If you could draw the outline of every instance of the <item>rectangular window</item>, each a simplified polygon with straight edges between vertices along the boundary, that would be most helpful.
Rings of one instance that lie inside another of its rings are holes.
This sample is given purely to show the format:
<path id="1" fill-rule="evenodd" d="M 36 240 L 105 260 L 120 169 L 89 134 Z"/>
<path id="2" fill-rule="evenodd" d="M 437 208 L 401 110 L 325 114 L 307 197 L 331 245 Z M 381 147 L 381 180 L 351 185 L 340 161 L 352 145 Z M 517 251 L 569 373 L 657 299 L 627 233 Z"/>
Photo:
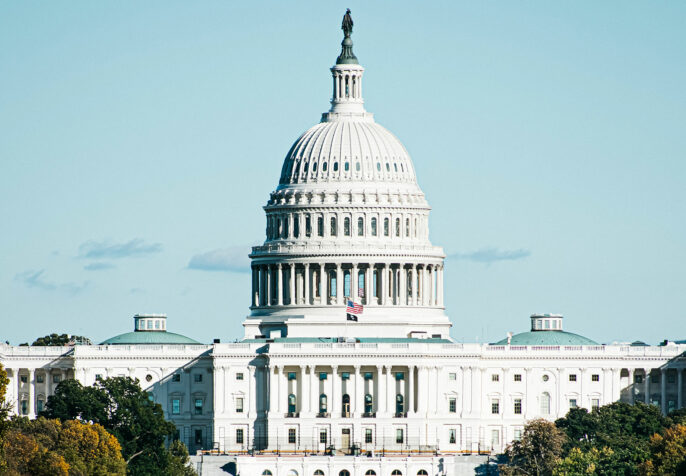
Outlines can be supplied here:
<path id="1" fill-rule="evenodd" d="M 449 412 L 452 413 L 456 413 L 456 398 L 450 398 L 449 401 Z"/>
<path id="2" fill-rule="evenodd" d="M 322 444 L 326 444 L 327 442 L 327 430 L 325 429 L 321 429 L 319 435 L 319 442 Z"/>
<path id="3" fill-rule="evenodd" d="M 195 399 L 195 414 L 198 415 L 202 415 L 203 411 L 203 400 L 201 399 Z"/>
<path id="4" fill-rule="evenodd" d="M 449 444 L 456 444 L 456 429 L 452 428 L 450 429 L 449 430 Z"/>
<path id="5" fill-rule="evenodd" d="M 203 378 L 202 374 L 198 373 L 196 374 L 194 374 L 194 382 L 197 383 L 201 383 L 203 379 Z"/>
<path id="6" fill-rule="evenodd" d="M 522 434 L 522 429 L 520 428 L 515 428 L 514 431 L 514 440 L 517 441 L 521 440 Z"/>
<path id="7" fill-rule="evenodd" d="M 351 236 L 351 228 L 350 219 L 349 217 L 345 217 L 344 222 L 344 236 Z"/>
<path id="8" fill-rule="evenodd" d="M 522 414 L 522 400 L 521 398 L 518 398 L 514 399 L 514 414 Z"/>
<path id="9" fill-rule="evenodd" d="M 309 237 L 311 236 L 312 232 L 311 222 L 311 218 L 309 214 L 307 214 L 305 220 L 305 226 L 306 236 Z"/>
<path id="10" fill-rule="evenodd" d="M 456 379 L 456 373 L 449 373 L 449 380 L 451 381 L 455 381 Z"/>
<path id="11" fill-rule="evenodd" d="M 240 429 L 236 429 L 236 443 L 239 444 L 243 444 L 244 442 L 244 430 L 239 428 Z"/>
<path id="12" fill-rule="evenodd" d="M 236 376 L 236 380 L 244 380 L 244 374 L 242 373 L 237 373 Z"/>
<path id="13" fill-rule="evenodd" d="M 595 382 L 599 382 L 600 380 L 600 375 L 598 374 L 592 374 L 592 381 Z"/>
<path id="14" fill-rule="evenodd" d="M 517 382 L 521 382 L 522 380 L 522 375 L 520 374 L 514 374 L 514 381 Z"/>
<path id="15" fill-rule="evenodd" d="M 377 236 L 377 220 L 376 218 L 372 218 L 371 221 L 371 228 L 372 236 Z"/>
<path id="16" fill-rule="evenodd" d="M 336 217 L 331 217 L 330 222 L 330 236 L 337 236 L 337 224 Z"/>
<path id="17" fill-rule="evenodd" d="M 342 372 L 341 375 L 341 379 L 344 380 L 349 380 L 350 378 L 350 373 L 348 372 Z"/>
<path id="18" fill-rule="evenodd" d="M 364 375 L 364 379 L 367 380 L 373 380 L 373 373 L 371 372 L 365 372 Z"/>
<path id="19" fill-rule="evenodd" d="M 319 237 L 323 237 L 324 233 L 324 220 L 322 216 L 319 216 L 317 220 L 317 234 Z"/>
<path id="20" fill-rule="evenodd" d="M 194 441 L 196 445 L 201 445 L 203 444 L 202 431 L 201 429 L 196 429 L 195 432 L 195 436 Z"/>
<path id="21" fill-rule="evenodd" d="M 37 402 L 37 412 L 39 413 L 43 411 L 44 407 L 44 402 L 42 399 L 38 399 Z"/>
<path id="22" fill-rule="evenodd" d="M 289 428 L 288 431 L 288 443 L 291 444 L 295 444 L 296 442 L 296 429 L 294 428 Z"/>
<path id="23" fill-rule="evenodd" d="M 599 408 L 600 406 L 599 399 L 592 399 L 591 402 L 591 408 L 594 409 L 594 410 Z"/>
<path id="24" fill-rule="evenodd" d="M 300 231 L 299 228 L 299 217 L 296 213 L 296 215 L 294 215 L 293 228 L 294 237 L 297 238 L 299 238 Z"/>
<path id="25" fill-rule="evenodd" d="M 499 382 L 499 374 L 492 374 L 491 378 L 492 382 Z"/>
<path id="26" fill-rule="evenodd" d="M 244 404 L 243 397 L 237 397 L 236 400 L 236 412 L 239 413 L 243 413 Z"/>
<path id="27" fill-rule="evenodd" d="M 37 374 L 36 377 L 36 382 L 39 383 L 43 383 L 44 381 L 44 376 L 41 374 Z"/>
<path id="28" fill-rule="evenodd" d="M 372 429 L 370 428 L 366 428 L 365 431 L 365 442 L 366 444 L 370 444 L 373 443 L 373 436 Z"/>
<path id="29" fill-rule="evenodd" d="M 288 380 L 296 380 L 296 372 L 288 372 Z"/>
<path id="30" fill-rule="evenodd" d="M 397 430 L 396 428 L 396 443 L 401 444 L 404 442 L 404 433 L 403 429 L 398 428 Z"/>
<path id="31" fill-rule="evenodd" d="M 499 444 L 500 439 L 499 438 L 499 434 L 500 434 L 498 429 L 492 429 L 491 434 L 491 447 L 493 448 L 498 446 Z"/>
<path id="32" fill-rule="evenodd" d="M 570 399 L 569 401 L 569 405 L 570 409 L 577 408 L 577 399 Z"/>
<path id="33" fill-rule="evenodd" d="M 180 414 L 180 399 L 176 398 L 174 399 L 172 399 L 172 414 L 176 415 Z"/>
<path id="34" fill-rule="evenodd" d="M 23 415 L 27 415 L 28 413 L 28 401 L 26 400 L 22 400 L 21 403 L 21 414 Z"/>
<path id="35" fill-rule="evenodd" d="M 395 375 L 395 379 L 398 380 L 404 380 L 405 376 L 404 377 L 404 372 L 396 372 Z"/>
<path id="36" fill-rule="evenodd" d="M 319 375 L 319 379 L 320 381 L 327 380 L 327 373 L 325 372 L 320 372 Z"/>
<path id="37" fill-rule="evenodd" d="M 172 382 L 180 382 L 181 380 L 181 375 L 177 373 L 176 373 L 172 375 Z"/>
<path id="38" fill-rule="evenodd" d="M 95 378 L 96 382 L 98 380 L 102 380 L 103 376 L 102 378 L 102 374 L 95 374 Z"/>
<path id="39" fill-rule="evenodd" d="M 491 413 L 494 414 L 499 414 L 499 400 L 497 399 L 492 399 L 491 406 Z"/>
<path id="40" fill-rule="evenodd" d="M 643 376 L 641 375 L 634 375 L 634 383 L 635 383 L 639 384 L 643 382 Z"/>
<path id="41" fill-rule="evenodd" d="M 389 220 L 390 219 L 386 218 L 384 220 L 384 236 L 389 236 Z"/>
<path id="42" fill-rule="evenodd" d="M 59 383 L 61 380 L 61 376 L 59 375 L 53 375 L 53 383 Z"/>
<path id="43" fill-rule="evenodd" d="M 577 377 L 576 374 L 570 374 L 569 377 L 569 381 L 571 382 L 575 382 L 577 381 Z"/>
<path id="44" fill-rule="evenodd" d="M 28 376 L 26 375 L 21 375 L 20 378 L 20 382 L 23 383 L 27 383 L 28 381 Z"/>

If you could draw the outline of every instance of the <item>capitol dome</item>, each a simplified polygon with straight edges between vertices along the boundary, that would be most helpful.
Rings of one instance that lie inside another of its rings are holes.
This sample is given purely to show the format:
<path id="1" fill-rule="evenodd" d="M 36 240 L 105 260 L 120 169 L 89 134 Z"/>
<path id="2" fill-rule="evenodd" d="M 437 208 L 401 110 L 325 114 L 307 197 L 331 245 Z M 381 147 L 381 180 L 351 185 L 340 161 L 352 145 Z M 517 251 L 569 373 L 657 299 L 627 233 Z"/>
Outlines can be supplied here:
<path id="1" fill-rule="evenodd" d="M 265 241 L 251 251 L 252 287 L 251 312 L 244 324 L 246 338 L 337 338 L 351 334 L 358 338 L 408 338 L 415 336 L 436 339 L 447 339 L 451 324 L 443 310 L 443 250 L 429 241 L 429 205 L 418 185 L 413 164 L 405 147 L 391 132 L 375 122 L 373 114 L 365 110 L 362 89 L 364 70 L 353 53 L 352 21 L 335 64 L 330 69 L 333 81 L 330 110 L 322 114 L 320 122 L 303 133 L 288 150 L 282 166 L 278 184 L 263 208 L 266 214 Z M 349 308 L 358 314 L 351 317 Z"/>

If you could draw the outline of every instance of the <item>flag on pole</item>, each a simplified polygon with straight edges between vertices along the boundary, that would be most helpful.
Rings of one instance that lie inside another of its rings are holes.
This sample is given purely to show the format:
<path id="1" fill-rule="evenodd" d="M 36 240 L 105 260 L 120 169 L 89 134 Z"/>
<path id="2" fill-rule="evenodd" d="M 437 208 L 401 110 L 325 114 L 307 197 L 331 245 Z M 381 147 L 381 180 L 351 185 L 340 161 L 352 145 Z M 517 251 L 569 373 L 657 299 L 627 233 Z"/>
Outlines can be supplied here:
<path id="1" fill-rule="evenodd" d="M 352 321 L 358 322 L 358 317 L 355 315 L 348 313 L 347 316 L 347 320 Z"/>
<path id="2" fill-rule="evenodd" d="M 351 300 L 347 301 L 346 313 L 357 315 L 362 314 L 363 312 L 363 306 L 360 304 L 358 304 Z"/>

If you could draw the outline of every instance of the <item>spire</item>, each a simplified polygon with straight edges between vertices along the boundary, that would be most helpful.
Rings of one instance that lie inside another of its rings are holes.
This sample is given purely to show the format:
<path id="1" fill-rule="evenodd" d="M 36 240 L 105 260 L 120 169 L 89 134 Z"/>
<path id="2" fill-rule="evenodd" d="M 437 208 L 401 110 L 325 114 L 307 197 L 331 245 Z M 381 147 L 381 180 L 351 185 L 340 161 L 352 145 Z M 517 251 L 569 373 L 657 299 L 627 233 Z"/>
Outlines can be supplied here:
<path id="1" fill-rule="evenodd" d="M 347 9 L 342 22 L 342 29 L 344 33 L 344 38 L 341 44 L 342 48 L 341 52 L 337 59 L 336 64 L 358 64 L 357 59 L 352 50 L 353 46 L 353 42 L 351 38 L 351 34 L 353 29 L 353 21 L 350 14 L 351 13 L 350 9 Z"/>

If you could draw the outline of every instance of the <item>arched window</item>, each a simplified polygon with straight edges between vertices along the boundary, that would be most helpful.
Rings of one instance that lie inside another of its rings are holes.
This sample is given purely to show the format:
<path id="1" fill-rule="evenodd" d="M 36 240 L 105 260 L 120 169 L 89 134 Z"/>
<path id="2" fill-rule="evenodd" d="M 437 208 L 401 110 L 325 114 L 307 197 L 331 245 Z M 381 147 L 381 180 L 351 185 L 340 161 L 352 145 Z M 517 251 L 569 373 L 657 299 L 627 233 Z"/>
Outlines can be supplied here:
<path id="1" fill-rule="evenodd" d="M 337 275 L 336 270 L 331 270 L 329 274 L 329 296 L 332 297 L 336 297 L 337 295 Z"/>
<path id="2" fill-rule="evenodd" d="M 327 395 L 325 394 L 321 394 L 319 398 L 319 412 L 322 413 L 326 413 L 328 410 L 327 399 Z"/>
<path id="3" fill-rule="evenodd" d="M 417 235 L 417 218 L 415 218 L 414 221 L 414 236 L 416 239 Z"/>
<path id="4" fill-rule="evenodd" d="M 358 162 L 360 161 L 356 162 L 356 171 L 358 171 L 359 172 L 361 167 L 360 166 L 360 162 Z"/>
<path id="5" fill-rule="evenodd" d="M 394 471 L 390 474 L 393 476 L 402 476 L 402 474 L 401 470 L 397 469 L 396 470 L 392 470 Z"/>
<path id="6" fill-rule="evenodd" d="M 342 413 L 344 417 L 345 417 L 349 416 L 350 412 L 350 397 L 347 393 L 342 396 Z"/>
<path id="7" fill-rule="evenodd" d="M 549 415 L 550 413 L 550 394 L 546 392 L 545 392 L 541 395 L 540 404 L 541 414 L 545 415 Z"/>
<path id="8" fill-rule="evenodd" d="M 372 236 L 377 236 L 377 219 L 374 217 L 372 217 L 371 222 L 371 232 Z"/>
<path id="9" fill-rule="evenodd" d="M 351 236 L 351 221 L 349 217 L 345 217 L 344 220 L 344 235 L 347 236 Z"/>
<path id="10" fill-rule="evenodd" d="M 397 163 L 394 163 L 394 171 L 397 172 L 398 172 L 398 170 Z"/>
<path id="11" fill-rule="evenodd" d="M 402 163 L 400 164 L 401 168 L 401 172 L 404 172 L 404 167 Z"/>
<path id="12" fill-rule="evenodd" d="M 323 470 L 319 469 L 317 470 L 315 470 L 313 474 L 315 476 L 324 476 L 325 474 Z"/>
<path id="13" fill-rule="evenodd" d="M 344 164 L 344 169 L 346 172 L 349 171 L 349 163 L 347 160 Z"/>
<path id="14" fill-rule="evenodd" d="M 303 169 L 304 174 L 307 174 L 308 170 L 308 163 L 305 163 Z"/>
<path id="15" fill-rule="evenodd" d="M 405 236 L 408 237 L 410 236 L 410 219 L 408 218 L 406 218 L 406 232 Z"/>
<path id="16" fill-rule="evenodd" d="M 266 469 L 262 472 L 262 476 L 272 476 L 272 472 L 270 470 Z"/>
<path id="17" fill-rule="evenodd" d="M 365 472 L 365 476 L 376 476 L 376 472 L 374 470 L 370 469 Z"/>
<path id="18" fill-rule="evenodd" d="M 298 472 L 296 470 L 292 469 L 288 471 L 287 476 L 298 476 Z"/>
<path id="19" fill-rule="evenodd" d="M 390 172 L 390 166 L 388 162 L 386 162 L 386 171 L 389 172 Z"/>
<path id="20" fill-rule="evenodd" d="M 404 398 L 402 394 L 397 394 L 396 397 L 396 414 L 400 414 L 404 413 Z"/>
<path id="21" fill-rule="evenodd" d="M 381 166 L 380 162 L 377 162 L 377 171 L 381 171 Z"/>
<path id="22" fill-rule="evenodd" d="M 328 167 L 328 163 L 327 162 L 323 162 L 322 169 L 323 172 L 326 172 Z"/>
<path id="23" fill-rule="evenodd" d="M 389 218 L 384 218 L 384 236 L 389 236 L 389 231 L 390 227 Z"/>
<path id="24" fill-rule="evenodd" d="M 339 472 L 339 476 L 350 476 L 350 472 L 349 471 L 344 469 Z"/>
<path id="25" fill-rule="evenodd" d="M 364 219 L 361 217 L 359 217 L 357 222 L 358 236 L 364 236 Z"/>
<path id="26" fill-rule="evenodd" d="M 296 413 L 296 397 L 293 393 L 288 396 L 288 413 Z"/>
<path id="27" fill-rule="evenodd" d="M 312 227 L 311 218 L 310 214 L 306 214 L 305 219 L 305 236 L 310 237 L 312 233 Z"/>
<path id="28" fill-rule="evenodd" d="M 299 238 L 299 232 L 300 234 L 299 225 L 299 215 L 295 214 L 297 215 L 293 215 L 293 230 L 294 236 L 295 238 Z"/>
<path id="29" fill-rule="evenodd" d="M 317 233 L 319 237 L 323 237 L 324 231 L 324 220 L 322 216 L 319 216 L 317 220 Z"/>
<path id="30" fill-rule="evenodd" d="M 336 236 L 337 234 L 337 224 L 336 217 L 334 216 L 332 216 L 330 220 L 330 235 L 332 236 Z"/>
<path id="31" fill-rule="evenodd" d="M 400 218 L 396 218 L 395 227 L 395 233 L 396 237 L 400 237 Z"/>
<path id="32" fill-rule="evenodd" d="M 336 172 L 338 171 L 338 162 L 334 162 L 333 167 L 333 171 Z"/>
<path id="33" fill-rule="evenodd" d="M 317 162 L 314 162 L 313 164 L 312 171 L 315 172 L 317 171 Z"/>
<path id="34" fill-rule="evenodd" d="M 428 472 L 426 470 L 422 469 L 421 469 L 417 472 L 417 476 L 428 476 Z"/>
<path id="35" fill-rule="evenodd" d="M 371 394 L 367 393 L 364 398 L 364 412 L 367 413 L 372 413 L 373 411 L 373 398 Z"/>

